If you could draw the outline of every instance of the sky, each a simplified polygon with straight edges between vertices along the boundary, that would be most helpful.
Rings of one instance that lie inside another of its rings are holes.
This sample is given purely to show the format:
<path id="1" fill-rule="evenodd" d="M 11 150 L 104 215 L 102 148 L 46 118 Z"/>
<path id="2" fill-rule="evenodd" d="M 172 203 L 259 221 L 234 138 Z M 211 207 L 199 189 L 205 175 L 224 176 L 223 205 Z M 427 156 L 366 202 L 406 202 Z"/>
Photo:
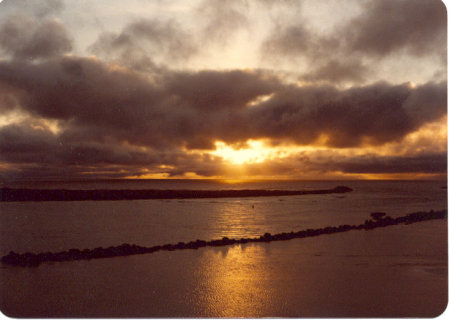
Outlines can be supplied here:
<path id="1" fill-rule="evenodd" d="M 296 179 L 447 179 L 447 18 L 445 4 L 439 0 L 118 0 L 4 0 L 0 5 L 0 181 L 31 180 L 64 180 L 130 178 Z"/>

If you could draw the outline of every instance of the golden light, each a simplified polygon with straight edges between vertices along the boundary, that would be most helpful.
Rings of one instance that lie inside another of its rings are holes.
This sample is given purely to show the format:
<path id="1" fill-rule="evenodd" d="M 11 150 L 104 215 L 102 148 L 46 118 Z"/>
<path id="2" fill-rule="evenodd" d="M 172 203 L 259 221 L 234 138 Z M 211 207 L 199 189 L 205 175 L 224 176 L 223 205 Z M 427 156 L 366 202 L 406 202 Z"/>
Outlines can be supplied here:
<path id="1" fill-rule="evenodd" d="M 411 89 L 415 89 L 416 88 L 416 84 L 414 82 L 410 81 L 408 83 L 407 81 L 407 86 Z"/>
<path id="2" fill-rule="evenodd" d="M 226 318 L 243 317 L 252 318 L 261 317 L 270 313 L 270 307 L 275 300 L 279 298 L 275 290 L 270 289 L 270 280 L 275 276 L 273 268 L 266 268 L 268 255 L 270 254 L 266 246 L 247 245 L 245 246 L 235 246 L 206 251 L 199 260 L 198 267 L 203 276 L 200 279 L 199 287 L 206 292 L 196 303 L 201 306 L 202 310 L 207 310 L 207 314 L 217 318 L 221 317 Z M 234 217 L 240 216 L 235 213 Z"/>
<path id="3" fill-rule="evenodd" d="M 216 149 L 209 154 L 220 157 L 224 160 L 232 164 L 240 165 L 245 164 L 250 164 L 261 163 L 271 159 L 287 157 L 290 153 L 286 148 L 278 147 L 272 147 L 268 146 L 261 140 L 247 140 L 244 147 L 236 148 L 221 141 L 215 142 Z"/>
<path id="4" fill-rule="evenodd" d="M 29 116 L 26 114 L 20 112 L 12 111 L 11 112 L 5 113 L 0 115 L 0 127 L 6 126 L 8 125 L 22 121 L 28 118 Z"/>
<path id="5" fill-rule="evenodd" d="M 13 111 L 0 115 L 0 128 L 6 126 L 16 124 L 27 121 L 30 127 L 36 130 L 49 131 L 55 135 L 58 135 L 62 130 L 61 124 L 58 120 L 41 118 L 34 117 L 27 113 L 19 111 L 13 110 Z"/>
<path id="6" fill-rule="evenodd" d="M 258 105 L 271 99 L 274 95 L 272 92 L 271 94 L 261 95 L 259 96 L 247 103 L 246 107 L 251 107 L 258 106 Z"/>
<path id="7" fill-rule="evenodd" d="M 381 146 L 367 146 L 363 148 L 348 150 L 347 155 L 355 155 L 357 151 L 359 154 L 373 154 L 381 156 L 396 156 L 413 155 L 426 152 L 434 153 L 435 152 L 447 152 L 447 116 L 445 116 L 440 119 L 424 125 L 418 129 L 406 135 L 402 140 L 390 142 Z"/>
<path id="8" fill-rule="evenodd" d="M 329 136 L 323 134 L 315 141 L 315 145 L 301 146 L 290 144 L 273 144 L 267 139 L 251 139 L 234 144 L 228 144 L 222 141 L 215 141 L 215 150 L 184 150 L 187 154 L 194 155 L 199 159 L 208 158 L 215 167 L 214 175 L 204 176 L 195 172 L 186 172 L 176 175 L 168 173 L 177 167 L 174 165 L 164 164 L 145 170 L 138 175 L 126 177 L 136 179 L 168 179 L 172 178 L 195 179 L 219 179 L 225 182 L 235 183 L 243 181 L 262 179 L 306 179 L 313 180 L 332 179 L 336 180 L 345 179 L 400 179 L 404 180 L 415 179 L 430 179 L 441 178 L 442 174 L 436 173 L 403 172 L 399 173 L 354 173 L 331 170 L 317 170 L 316 168 L 325 164 L 326 159 L 344 159 L 368 157 L 390 157 L 413 156 L 428 152 L 445 152 L 447 148 L 447 116 L 425 125 L 400 140 L 381 145 L 365 145 L 361 147 L 341 148 L 333 148 L 326 145 Z M 281 173 L 278 168 L 288 170 L 285 174 Z M 264 99 L 270 98 L 267 95 Z"/>
<path id="9" fill-rule="evenodd" d="M 34 129 L 38 130 L 49 131 L 53 133 L 54 135 L 58 135 L 62 130 L 61 126 L 57 120 L 49 119 L 41 119 L 38 121 L 33 122 L 35 123 L 31 123 L 31 127 Z"/>

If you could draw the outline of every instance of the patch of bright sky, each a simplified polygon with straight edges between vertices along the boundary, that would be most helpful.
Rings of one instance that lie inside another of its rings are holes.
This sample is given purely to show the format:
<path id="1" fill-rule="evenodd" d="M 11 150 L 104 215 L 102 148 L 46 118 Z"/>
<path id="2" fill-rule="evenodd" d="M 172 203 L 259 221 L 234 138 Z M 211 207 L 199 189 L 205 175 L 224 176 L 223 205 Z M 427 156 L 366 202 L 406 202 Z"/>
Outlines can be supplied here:
<path id="1" fill-rule="evenodd" d="M 387 57 L 381 61 L 371 61 L 370 64 L 376 65 L 376 73 L 373 78 L 374 82 L 379 79 L 385 80 L 391 83 L 402 83 L 411 81 L 418 85 L 423 84 L 429 81 L 442 81 L 446 80 L 446 68 L 442 66 L 441 58 L 436 56 L 429 56 L 424 58 L 420 57 L 415 57 L 402 53 L 397 53 Z"/>
<path id="2" fill-rule="evenodd" d="M 328 34 L 335 31 L 335 29 L 357 16 L 362 12 L 362 7 L 366 0 L 329 0 L 325 1 L 309 0 L 303 0 L 301 3 L 301 18 L 305 23 L 309 27 L 314 31 L 322 35 Z"/>

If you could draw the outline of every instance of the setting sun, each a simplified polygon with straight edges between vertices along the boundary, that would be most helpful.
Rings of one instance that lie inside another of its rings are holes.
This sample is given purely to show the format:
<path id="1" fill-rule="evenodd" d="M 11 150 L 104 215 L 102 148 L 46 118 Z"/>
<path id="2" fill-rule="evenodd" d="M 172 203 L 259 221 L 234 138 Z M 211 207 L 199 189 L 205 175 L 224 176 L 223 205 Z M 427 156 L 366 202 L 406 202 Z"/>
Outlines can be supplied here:
<path id="1" fill-rule="evenodd" d="M 215 142 L 216 150 L 212 154 L 220 157 L 234 164 L 243 164 L 260 163 L 264 161 L 268 156 L 269 152 L 266 148 L 263 148 L 263 144 L 259 141 L 254 141 L 252 140 L 247 142 L 247 146 L 243 148 L 235 149 L 231 146 L 228 145 L 223 142 Z"/>
<path id="2" fill-rule="evenodd" d="M 241 165 L 244 164 L 253 164 L 265 162 L 266 160 L 277 159 L 286 157 L 291 153 L 284 148 L 272 147 L 268 146 L 261 140 L 247 140 L 244 147 L 236 148 L 223 142 L 219 141 L 215 142 L 216 150 L 210 153 L 213 155 L 220 157 L 224 160 L 233 164 Z"/>

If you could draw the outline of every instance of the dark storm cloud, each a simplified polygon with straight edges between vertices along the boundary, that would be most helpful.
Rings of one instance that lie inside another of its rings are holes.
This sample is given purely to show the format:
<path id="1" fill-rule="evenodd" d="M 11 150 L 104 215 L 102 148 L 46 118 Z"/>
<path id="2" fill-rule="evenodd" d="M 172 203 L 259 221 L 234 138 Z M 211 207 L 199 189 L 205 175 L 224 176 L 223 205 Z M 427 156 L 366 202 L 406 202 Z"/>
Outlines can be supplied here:
<path id="1" fill-rule="evenodd" d="M 349 159 L 342 159 L 335 161 L 327 162 L 327 168 L 331 170 L 337 170 L 345 173 L 362 174 L 377 174 L 381 173 L 385 174 L 402 173 L 424 173 L 443 174 L 447 172 L 447 154 L 423 154 L 425 155 L 407 156 L 366 156 L 356 157 Z"/>
<path id="2" fill-rule="evenodd" d="M 125 176 L 146 174 L 145 168 L 156 168 L 160 165 L 171 165 L 164 171 L 171 175 L 193 171 L 207 176 L 220 173 L 220 160 L 192 153 L 186 153 L 183 149 L 214 149 L 214 142 L 220 140 L 234 144 L 244 143 L 248 139 L 266 138 L 275 141 L 283 140 L 300 145 L 313 145 L 318 141 L 332 147 L 356 147 L 366 145 L 381 145 L 388 142 L 397 141 L 425 124 L 439 119 L 446 114 L 446 83 L 428 83 L 412 89 L 408 84 L 396 85 L 381 83 L 341 90 L 331 86 L 308 86 L 300 87 L 284 84 L 271 75 L 261 72 L 226 71 L 178 72 L 166 71 L 155 79 L 121 68 L 112 67 L 95 59 L 64 57 L 50 59 L 36 63 L 14 60 L 0 62 L 0 92 L 7 92 L 4 103 L 31 116 L 30 121 L 2 127 L 0 131 L 0 146 L 2 163 L 16 164 L 22 173 L 44 166 L 49 174 L 57 174 L 59 168 L 67 166 L 73 169 L 72 175 L 81 176 L 86 172 L 99 173 L 104 166 L 106 176 L 115 170 Z M 44 119 L 56 120 L 62 131 L 58 134 L 52 133 Z M 343 170 L 352 170 L 350 164 L 338 165 Z M 433 170 L 431 166 L 423 166 L 423 170 Z M 270 95 L 268 100 L 258 98 Z"/>
<path id="3" fill-rule="evenodd" d="M 447 173 L 447 153 L 420 153 L 412 155 L 386 156 L 369 154 L 358 156 L 353 156 L 337 155 L 332 152 L 327 152 L 320 154 L 320 152 L 311 152 L 306 154 L 304 152 L 297 155 L 284 159 L 278 159 L 266 164 L 261 164 L 252 168 L 252 174 L 269 174 L 280 175 L 290 173 L 292 176 L 304 174 L 309 174 L 313 177 L 316 174 L 330 174 L 334 173 L 355 174 L 417 174 L 421 173 L 443 175 Z"/>
<path id="4" fill-rule="evenodd" d="M 350 51 L 356 51 L 381 56 L 386 55 L 397 50 L 405 49 L 410 53 L 416 55 L 422 55 L 435 52 L 440 53 L 445 51 L 446 45 L 446 9 L 444 3 L 439 0 L 397 0 L 393 1 L 389 0 L 375 0 L 367 3 L 363 14 L 351 21 L 344 31 Z"/>
<path id="5" fill-rule="evenodd" d="M 101 143 L 68 139 L 64 136 L 60 137 L 56 135 L 42 125 L 38 126 L 39 122 L 31 123 L 24 122 L 19 124 L 8 125 L 0 128 L 0 150 L 2 150 L 0 157 L 3 161 L 22 164 L 31 163 L 40 163 L 50 165 L 81 165 L 85 166 L 114 164 L 119 165 L 136 165 L 149 164 L 157 162 L 157 158 L 130 146 L 113 143 Z"/>
<path id="6" fill-rule="evenodd" d="M 444 153 L 422 154 L 403 156 L 388 156 L 374 155 L 354 156 L 334 155 L 329 151 L 322 155 L 318 152 L 311 152 L 301 152 L 286 158 L 281 158 L 273 159 L 267 162 L 251 164 L 245 168 L 245 174 L 252 176 L 280 176 L 314 178 L 321 176 L 328 176 L 346 174 L 423 174 L 429 174 L 443 176 L 447 173 L 447 155 Z M 209 173 L 213 176 L 221 173 L 215 162 L 215 172 L 212 169 Z"/>
<path id="7" fill-rule="evenodd" d="M 144 167 L 159 164 L 161 160 L 157 153 L 148 153 L 129 146 L 116 143 L 97 143 L 70 139 L 69 141 L 63 137 L 59 137 L 44 128 L 31 128 L 28 123 L 4 126 L 0 130 L 0 160 L 14 166 L 15 170 L 4 172 L 0 176 L 5 179 L 16 179 L 20 178 L 31 179 L 44 176 L 48 179 L 53 177 L 86 178 L 124 177 L 141 173 Z"/>
<path id="8" fill-rule="evenodd" d="M 436 120 L 446 114 L 446 83 L 435 84 L 431 83 L 424 85 L 413 90 L 407 85 L 399 85 L 393 86 L 386 83 L 379 83 L 373 85 L 342 90 L 338 90 L 332 87 L 291 87 L 279 92 L 269 100 L 250 112 L 251 125 L 255 134 L 266 137 L 287 139 L 299 144 L 312 144 L 324 134 L 328 139 L 326 144 L 333 147 L 354 147 L 366 144 L 375 145 L 380 145 L 387 142 L 398 140 L 427 122 Z"/>
<path id="9" fill-rule="evenodd" d="M 214 141 L 221 140 L 232 144 L 256 138 L 285 139 L 300 145 L 314 144 L 319 137 L 327 136 L 327 146 L 338 147 L 353 147 L 365 145 L 379 145 L 400 139 L 427 123 L 437 120 L 446 114 L 446 83 L 429 83 L 413 89 L 408 85 L 392 85 L 385 83 L 339 90 L 331 86 L 310 86 L 300 87 L 281 84 L 277 79 L 260 72 L 227 71 L 179 72 L 168 72 L 156 81 L 123 69 L 112 69 L 98 60 L 81 58 L 67 57 L 37 64 L 12 62 L 0 62 L 0 88 L 9 87 L 24 110 L 37 116 L 62 121 L 65 127 L 64 134 L 75 139 L 102 141 L 108 137 L 140 145 L 163 149 L 184 146 L 191 148 L 213 148 Z M 267 94 L 273 94 L 268 101 L 255 99 Z"/>
<path id="10" fill-rule="evenodd" d="M 141 148 L 113 141 L 94 142 L 75 139 L 66 135 L 59 136 L 51 132 L 45 125 L 34 119 L 17 124 L 9 125 L 0 128 L 0 163 L 7 163 L 12 167 L 7 170 L 0 170 L 0 178 L 8 180 L 41 178 L 52 179 L 69 178 L 73 179 L 92 178 L 120 178 L 160 172 L 159 166 L 164 165 L 165 169 L 161 170 L 170 176 L 181 175 L 185 173 L 194 171 L 198 174 L 209 176 L 215 175 L 220 172 L 220 159 L 212 159 L 209 155 L 189 154 L 175 148 L 168 152 Z"/>
<path id="11" fill-rule="evenodd" d="M 86 125 L 110 126 L 115 129 L 131 125 L 137 112 L 142 109 L 142 104 L 151 104 L 159 95 L 153 87 L 144 79 L 132 73 L 110 70 L 107 66 L 96 60 L 81 58 L 73 58 L 68 57 L 35 64 L 14 61 L 0 63 L 0 82 L 20 91 L 18 96 L 24 108 L 31 112 L 41 116 L 55 119 L 81 121 Z"/>
<path id="12" fill-rule="evenodd" d="M 196 73 L 175 73 L 169 76 L 167 83 L 167 90 L 175 95 L 193 107 L 205 110 L 219 110 L 225 108 L 240 108 L 258 96 L 270 93 L 282 86 L 275 77 L 271 77 L 259 74 L 253 72 L 249 73 L 235 70 L 226 72 L 214 71 L 204 71 Z"/>
<path id="13" fill-rule="evenodd" d="M 37 21 L 21 15 L 8 16 L 9 17 L 0 23 L 0 49 L 5 53 L 16 59 L 31 59 L 48 58 L 61 55 L 72 50 L 72 39 L 64 25 L 56 20 L 52 20 L 46 19 Z"/>
<path id="14" fill-rule="evenodd" d="M 0 84 L 14 89 L 23 109 L 38 116 L 70 122 L 69 132 L 72 136 L 81 138 L 113 136 L 139 144 L 157 146 L 163 148 L 186 143 L 197 144 L 211 143 L 221 135 L 226 135 L 229 130 L 228 124 L 235 120 L 231 110 L 237 108 L 243 109 L 245 104 L 261 94 L 270 93 L 280 84 L 276 81 L 258 74 L 239 71 L 224 72 L 168 73 L 164 81 L 156 83 L 133 72 L 111 69 L 97 60 L 81 58 L 66 57 L 37 64 L 21 63 L 15 61 L 0 63 Z M 241 131 L 237 127 L 237 134 Z"/>

